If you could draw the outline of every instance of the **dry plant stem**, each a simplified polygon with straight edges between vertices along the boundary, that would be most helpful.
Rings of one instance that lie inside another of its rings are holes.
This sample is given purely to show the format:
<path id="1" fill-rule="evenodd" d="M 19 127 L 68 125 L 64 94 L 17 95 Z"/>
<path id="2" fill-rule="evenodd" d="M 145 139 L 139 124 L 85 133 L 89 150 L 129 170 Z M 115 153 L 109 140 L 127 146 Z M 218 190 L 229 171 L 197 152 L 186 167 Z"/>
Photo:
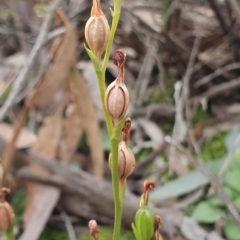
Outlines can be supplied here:
<path id="1" fill-rule="evenodd" d="M 64 222 L 65 222 L 65 226 L 68 233 L 69 239 L 70 240 L 77 240 L 75 232 L 71 221 L 69 217 L 63 209 L 61 209 L 61 211 L 60 215 Z"/>
<path id="2" fill-rule="evenodd" d="M 233 12 L 235 15 L 237 22 L 240 23 L 240 9 L 238 4 L 236 0 L 229 0 L 229 2 Z"/>
<path id="3" fill-rule="evenodd" d="M 194 87 L 199 87 L 208 83 L 213 79 L 218 76 L 232 70 L 239 69 L 240 67 L 240 63 L 238 62 L 236 63 L 232 63 L 225 66 L 216 70 L 216 71 L 210 74 L 205 76 L 199 80 L 195 83 L 194 82 Z"/>

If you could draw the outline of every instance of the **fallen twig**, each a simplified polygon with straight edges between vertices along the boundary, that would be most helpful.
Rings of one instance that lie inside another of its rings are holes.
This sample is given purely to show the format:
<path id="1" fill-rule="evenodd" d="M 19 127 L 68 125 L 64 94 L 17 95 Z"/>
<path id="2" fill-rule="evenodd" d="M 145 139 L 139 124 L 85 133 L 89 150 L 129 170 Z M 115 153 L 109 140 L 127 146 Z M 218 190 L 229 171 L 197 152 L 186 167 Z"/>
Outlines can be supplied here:
<path id="1" fill-rule="evenodd" d="M 239 77 L 227 82 L 223 83 L 213 87 L 203 93 L 199 96 L 196 97 L 191 100 L 194 102 L 200 102 L 202 99 L 207 98 L 205 99 L 210 99 L 223 92 L 240 86 L 240 79 Z"/>
<path id="2" fill-rule="evenodd" d="M 236 69 L 240 69 L 240 63 L 232 63 L 230 64 L 218 69 L 214 72 L 206 76 L 205 76 L 197 81 L 194 85 L 196 87 L 202 86 L 202 85 L 206 84 L 216 77 L 225 73 L 226 72 Z"/>
<path id="3" fill-rule="evenodd" d="M 64 221 L 65 223 L 66 228 L 69 236 L 69 240 L 77 240 L 75 232 L 71 222 L 67 214 L 64 210 L 65 209 L 61 209 L 61 211 L 60 215 Z"/>
<path id="4" fill-rule="evenodd" d="M 224 17 L 223 13 L 220 8 L 219 3 L 218 1 L 214 0 L 208 0 L 210 5 L 214 11 L 221 26 L 225 34 L 227 34 L 229 32 L 230 28 L 229 23 L 228 23 L 226 18 Z"/>

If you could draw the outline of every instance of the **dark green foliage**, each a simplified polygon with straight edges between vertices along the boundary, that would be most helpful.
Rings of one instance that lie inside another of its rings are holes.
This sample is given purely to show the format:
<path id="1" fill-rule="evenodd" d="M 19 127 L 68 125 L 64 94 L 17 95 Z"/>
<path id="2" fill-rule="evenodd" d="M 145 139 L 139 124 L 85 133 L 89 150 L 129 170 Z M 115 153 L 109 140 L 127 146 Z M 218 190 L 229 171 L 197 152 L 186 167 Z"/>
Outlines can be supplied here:
<path id="1" fill-rule="evenodd" d="M 206 162 L 210 160 L 219 159 L 225 156 L 225 155 L 227 151 L 225 144 L 225 141 L 224 141 L 227 135 L 227 132 L 221 132 L 215 136 L 210 140 L 205 143 L 202 148 L 201 155 L 202 159 Z"/>

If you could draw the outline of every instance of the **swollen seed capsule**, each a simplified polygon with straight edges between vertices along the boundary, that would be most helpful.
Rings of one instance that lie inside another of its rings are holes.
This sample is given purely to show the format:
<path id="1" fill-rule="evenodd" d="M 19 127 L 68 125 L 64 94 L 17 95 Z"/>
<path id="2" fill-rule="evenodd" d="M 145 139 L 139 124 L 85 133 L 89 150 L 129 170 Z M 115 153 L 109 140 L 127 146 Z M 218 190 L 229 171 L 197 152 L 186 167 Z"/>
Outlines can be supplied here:
<path id="1" fill-rule="evenodd" d="M 114 64 L 118 67 L 118 75 L 115 81 L 112 82 L 107 88 L 105 94 L 105 108 L 108 113 L 111 117 L 114 122 L 115 125 L 123 118 L 128 108 L 129 104 L 129 93 L 127 88 L 124 82 L 124 70 L 126 58 L 126 54 L 122 49 L 118 49 L 114 54 L 113 60 Z"/>
<path id="2" fill-rule="evenodd" d="M 100 59 L 102 55 L 106 48 L 109 36 L 110 29 L 106 18 L 101 9 L 100 2 L 100 0 L 93 0 L 93 4 L 91 14 L 91 16 L 87 22 L 85 28 L 85 38 L 87 43 L 89 47 L 96 56 Z"/>
<path id="3" fill-rule="evenodd" d="M 113 119 L 115 126 L 117 122 L 123 118 L 128 108 L 129 104 L 129 94 L 128 90 L 125 85 L 125 84 L 121 82 L 119 83 L 118 79 L 117 79 L 109 85 L 106 91 L 105 96 L 105 107 L 108 113 L 111 117 Z"/>
<path id="4" fill-rule="evenodd" d="M 130 148 L 128 148 L 125 142 L 120 142 L 119 146 L 118 159 L 118 169 L 119 179 L 120 181 L 124 181 L 127 177 L 131 175 L 134 170 L 135 164 L 135 158 Z M 110 153 L 109 160 L 109 164 L 111 170 L 112 168 L 112 162 L 111 155 Z"/>

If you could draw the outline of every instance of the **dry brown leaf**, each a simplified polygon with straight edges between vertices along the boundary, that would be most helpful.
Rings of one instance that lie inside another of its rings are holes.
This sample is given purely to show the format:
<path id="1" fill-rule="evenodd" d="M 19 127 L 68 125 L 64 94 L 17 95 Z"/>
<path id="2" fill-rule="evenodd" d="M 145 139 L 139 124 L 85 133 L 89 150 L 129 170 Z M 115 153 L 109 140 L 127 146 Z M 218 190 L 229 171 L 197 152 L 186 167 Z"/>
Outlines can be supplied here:
<path id="1" fill-rule="evenodd" d="M 69 21 L 67 20 L 62 12 L 58 9 L 57 14 L 58 16 L 64 24 L 66 29 L 66 34 L 62 37 L 56 39 L 49 54 L 54 54 L 53 63 L 50 67 L 42 82 L 40 83 L 32 94 L 32 100 L 31 102 L 32 106 L 42 106 L 47 104 L 60 89 L 64 90 L 66 88 L 66 84 L 70 69 L 73 63 L 75 48 L 76 50 L 76 38 L 75 33 Z M 28 183 L 27 207 L 25 210 L 24 217 L 26 228 L 20 240 L 27 240 L 29 239 L 36 240 L 43 229 L 50 215 L 60 196 L 60 190 L 55 188 L 33 183 Z M 49 159 L 56 159 L 62 132 L 62 117 L 65 103 L 64 101 L 57 113 L 50 117 L 41 129 L 39 133 L 39 138 L 38 142 L 34 147 L 32 151 L 34 154 L 38 154 Z M 38 166 L 32 164 L 32 168 L 38 171 L 44 172 L 45 171 Z M 41 207 L 44 214 L 40 211 L 37 210 Z M 48 207 L 44 207 L 47 203 Z"/>
<path id="2" fill-rule="evenodd" d="M 34 183 L 27 183 L 27 202 L 24 214 L 24 220 L 26 227 L 25 231 L 21 238 L 22 239 L 27 239 L 26 236 L 28 236 L 29 232 L 33 232 L 31 227 L 34 226 L 34 229 L 43 229 L 48 218 L 43 220 L 43 215 L 37 209 L 42 208 L 42 204 L 47 204 L 42 201 L 47 195 L 49 196 L 48 203 L 54 207 L 57 201 L 60 194 L 60 191 L 54 188 Z M 59 110 L 52 116 L 47 118 L 45 122 L 39 131 L 38 140 L 31 150 L 32 154 L 40 155 L 48 159 L 55 159 L 61 135 L 62 121 L 61 117 L 63 108 L 62 109 L 62 105 Z M 31 164 L 31 168 L 38 172 L 40 172 L 43 174 L 47 174 L 45 169 L 42 168 L 37 165 Z M 51 211 L 43 214 L 48 217 L 52 210 L 52 209 L 47 208 L 43 211 Z M 41 226 L 38 221 L 34 223 L 35 218 L 44 222 Z M 30 239 L 35 239 L 32 235 Z"/>
<path id="3" fill-rule="evenodd" d="M 104 161 L 103 151 L 102 144 L 98 122 L 95 115 L 93 103 L 86 83 L 75 66 L 73 69 L 73 86 L 74 84 L 73 90 L 76 96 L 81 96 L 76 99 L 79 110 L 81 114 L 82 124 L 83 128 L 86 133 L 91 153 L 92 167 L 92 172 L 94 176 L 100 179 L 103 177 Z"/>
<path id="4" fill-rule="evenodd" d="M 35 184 L 31 183 L 28 187 L 28 195 L 29 197 L 31 193 L 31 206 L 33 210 L 34 208 L 34 214 L 29 215 L 30 218 L 24 232 L 19 239 L 20 240 L 37 240 L 39 237 L 42 231 L 45 226 L 46 222 L 49 218 L 52 212 L 52 210 L 55 206 L 57 201 L 58 201 L 60 194 L 60 190 L 56 188 L 50 186 L 46 187 L 42 185 L 38 184 Z"/>
<path id="5" fill-rule="evenodd" d="M 68 76 L 70 68 L 72 67 L 73 63 L 74 56 L 77 44 L 76 34 L 70 22 L 66 18 L 62 11 L 58 9 L 56 12 L 59 19 L 63 22 L 66 29 L 66 32 L 64 36 L 59 36 L 54 42 L 50 50 L 49 55 L 53 56 L 53 63 L 49 68 L 45 76 L 44 76 L 35 90 L 32 94 L 34 97 L 31 102 L 32 106 L 42 106 L 47 105 L 54 96 L 58 91 L 65 88 L 66 84 L 66 80 Z"/>
<path id="6" fill-rule="evenodd" d="M 14 152 L 15 148 L 15 145 L 22 128 L 24 125 L 26 121 L 30 108 L 31 107 L 27 104 L 26 104 L 21 111 L 16 122 L 15 123 L 13 129 L 13 133 L 12 138 L 7 145 L 3 155 L 2 163 L 3 175 L 1 179 L 0 178 L 1 183 L 0 186 L 5 186 L 5 179 L 10 167 Z"/>
<path id="7" fill-rule="evenodd" d="M 24 148 L 28 148 L 32 146 L 36 142 L 36 138 L 37 139 L 35 134 L 30 132 L 26 129 L 22 129 L 19 135 L 15 145 L 15 148 L 20 149 Z M 13 126 L 5 123 L 0 123 L 0 137 L 7 143 L 12 139 L 13 133 Z"/>
<path id="8" fill-rule="evenodd" d="M 43 80 L 37 85 L 28 98 L 22 110 L 19 115 L 17 120 L 14 126 L 14 133 L 12 139 L 7 146 L 3 157 L 2 164 L 4 173 L 3 177 L 2 182 L 4 182 L 6 173 L 7 173 L 14 153 L 15 143 L 17 139 L 21 129 L 24 125 L 30 109 L 35 106 L 45 104 L 50 101 L 54 94 L 62 87 L 66 85 L 66 81 L 68 76 L 71 65 L 73 62 L 76 45 L 76 35 L 71 23 L 67 20 L 62 11 L 59 8 L 56 12 L 58 17 L 62 22 L 66 29 L 64 36 L 61 36 L 62 41 L 60 46 L 55 50 L 56 46 L 52 46 L 56 52 L 52 64 Z M 52 55 L 52 50 L 50 50 Z M 59 44 L 59 38 L 58 41 Z"/>
<path id="9" fill-rule="evenodd" d="M 45 105 L 50 102 L 55 93 L 57 93 L 60 89 L 65 90 L 67 79 L 70 68 L 73 62 L 76 45 L 76 38 L 75 33 L 69 21 L 65 17 L 61 10 L 57 10 L 57 15 L 62 22 L 66 29 L 65 35 L 57 42 L 58 46 L 56 48 L 56 41 L 53 47 L 55 52 L 54 53 L 53 62 L 46 74 L 30 95 L 19 116 L 14 126 L 13 136 L 4 153 L 3 161 L 4 173 L 8 172 L 14 151 L 16 141 L 20 132 L 26 121 L 29 111 L 32 107 Z M 25 217 L 26 229 L 20 239 L 23 240 L 36 240 L 43 229 L 60 195 L 60 191 L 58 189 L 51 187 L 43 186 L 39 184 L 29 183 L 28 187 L 27 206 L 25 213 Z M 52 117 L 48 118 L 40 130 L 38 140 L 32 150 L 33 154 L 39 154 L 48 159 L 51 159 L 56 157 L 62 129 L 62 120 L 63 110 L 65 106 L 65 102 L 60 107 L 60 108 Z M 36 171 L 46 174 L 45 170 L 33 164 L 32 168 Z M 51 49 L 51 54 L 53 53 Z"/>
<path id="10" fill-rule="evenodd" d="M 59 143 L 59 147 L 57 155 L 57 159 L 61 160 L 63 162 L 69 162 L 72 158 L 73 155 L 75 151 L 79 140 L 83 132 L 81 124 L 81 118 L 79 110 L 77 107 L 76 103 L 70 103 L 67 108 L 65 112 L 66 112 L 66 115 L 63 121 L 62 131 L 62 135 Z"/>

